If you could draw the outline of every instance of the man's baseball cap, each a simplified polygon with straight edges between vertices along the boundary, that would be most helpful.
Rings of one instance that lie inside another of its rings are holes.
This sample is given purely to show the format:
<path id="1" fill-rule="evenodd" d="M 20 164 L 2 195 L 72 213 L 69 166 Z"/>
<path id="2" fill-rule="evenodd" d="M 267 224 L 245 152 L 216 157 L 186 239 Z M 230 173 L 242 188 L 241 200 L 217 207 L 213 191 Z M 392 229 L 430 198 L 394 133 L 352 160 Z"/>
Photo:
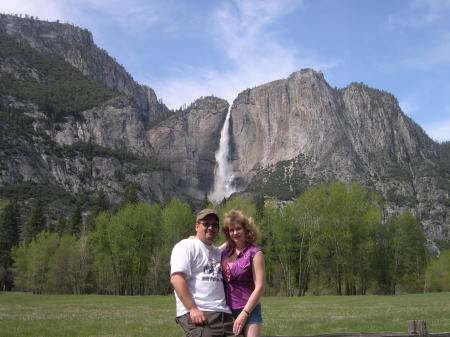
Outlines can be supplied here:
<path id="1" fill-rule="evenodd" d="M 196 219 L 197 223 L 198 221 L 203 219 L 207 216 L 209 215 L 213 215 L 217 218 L 218 222 L 220 220 L 219 216 L 215 210 L 213 209 L 203 209 L 197 213 Z"/>

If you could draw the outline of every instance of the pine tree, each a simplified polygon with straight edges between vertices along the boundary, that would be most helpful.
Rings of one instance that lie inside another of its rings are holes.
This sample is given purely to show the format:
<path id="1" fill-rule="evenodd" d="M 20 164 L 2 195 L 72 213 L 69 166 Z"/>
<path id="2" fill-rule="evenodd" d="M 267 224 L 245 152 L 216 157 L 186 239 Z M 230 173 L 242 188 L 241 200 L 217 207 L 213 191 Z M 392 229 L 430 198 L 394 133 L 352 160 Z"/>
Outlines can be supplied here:
<path id="1" fill-rule="evenodd" d="M 111 205 L 109 201 L 106 193 L 102 189 L 98 191 L 97 191 L 94 198 L 94 204 L 91 210 L 91 212 L 87 218 L 86 221 L 88 227 L 87 229 L 89 232 L 95 228 L 95 218 L 100 214 L 103 212 L 109 211 L 111 207 Z"/>
<path id="2" fill-rule="evenodd" d="M 137 193 L 137 187 L 135 183 L 131 183 L 126 187 L 121 203 L 121 208 L 122 208 L 128 204 L 130 203 L 133 204 L 137 203 L 139 201 Z"/>
<path id="3" fill-rule="evenodd" d="M 82 201 L 78 200 L 75 205 L 71 213 L 68 223 L 70 234 L 75 235 L 79 235 L 81 231 L 82 223 L 82 215 L 81 202 Z"/>
<path id="4" fill-rule="evenodd" d="M 262 219 L 264 215 L 264 211 L 265 203 L 264 196 L 263 194 L 259 194 L 255 197 L 255 201 L 256 216 L 256 220 L 258 221 Z"/>
<path id="5" fill-rule="evenodd" d="M 12 247 L 18 244 L 19 240 L 19 214 L 18 207 L 14 204 L 8 201 L 0 210 L 0 265 L 4 267 L 4 269 L 8 269 L 12 264 L 10 253 Z"/>
<path id="6" fill-rule="evenodd" d="M 42 202 L 38 197 L 33 202 L 29 217 L 27 222 L 22 227 L 20 235 L 22 240 L 26 242 L 30 242 L 37 234 L 46 229 L 46 219 L 44 214 L 44 210 Z"/>
<path id="7" fill-rule="evenodd" d="M 61 235 L 65 232 L 67 228 L 66 229 L 67 224 L 66 219 L 62 213 L 58 218 L 55 229 L 55 231 Z"/>
<path id="8" fill-rule="evenodd" d="M 209 207 L 210 203 L 209 199 L 208 198 L 208 194 L 209 193 L 205 192 L 204 197 L 202 201 L 201 208 L 199 209 L 205 209 Z"/>
<path id="9" fill-rule="evenodd" d="M 94 205 L 92 210 L 92 214 L 94 218 L 95 217 L 99 214 L 105 211 L 108 211 L 111 205 L 105 192 L 101 189 L 96 193 L 94 201 Z"/>

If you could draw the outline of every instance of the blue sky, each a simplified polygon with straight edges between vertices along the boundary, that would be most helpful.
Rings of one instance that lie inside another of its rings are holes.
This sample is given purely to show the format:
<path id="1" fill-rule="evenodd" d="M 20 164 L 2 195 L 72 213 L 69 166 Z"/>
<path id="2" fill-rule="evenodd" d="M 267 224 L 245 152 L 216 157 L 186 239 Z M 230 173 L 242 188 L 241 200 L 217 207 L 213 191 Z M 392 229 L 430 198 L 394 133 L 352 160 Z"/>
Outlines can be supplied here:
<path id="1" fill-rule="evenodd" d="M 68 22 L 90 30 L 96 43 L 121 63 L 138 82 L 152 87 L 169 107 L 174 108 L 190 103 L 198 97 L 212 94 L 226 99 L 231 103 L 240 91 L 274 80 L 287 77 L 292 72 L 308 67 L 322 71 L 329 85 L 340 88 L 356 81 L 393 93 L 397 97 L 404 112 L 425 129 L 429 136 L 438 141 L 450 141 L 450 18 L 450 0 L 216 0 L 14 0 L 1 0 L 0 12 L 28 14 L 44 19 Z"/>

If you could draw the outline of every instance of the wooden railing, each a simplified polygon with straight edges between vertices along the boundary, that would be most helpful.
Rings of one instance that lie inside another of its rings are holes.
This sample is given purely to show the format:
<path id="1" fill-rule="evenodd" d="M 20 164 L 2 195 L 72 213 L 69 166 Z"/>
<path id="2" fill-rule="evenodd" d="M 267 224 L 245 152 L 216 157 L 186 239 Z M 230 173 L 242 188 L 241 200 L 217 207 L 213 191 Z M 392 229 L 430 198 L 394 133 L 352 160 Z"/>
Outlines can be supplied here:
<path id="1" fill-rule="evenodd" d="M 408 322 L 408 333 L 396 332 L 351 332 L 347 333 L 343 332 L 335 333 L 320 334 L 310 335 L 294 335 L 272 336 L 264 336 L 267 337 L 450 337 L 450 332 L 429 333 L 427 329 L 426 321 L 422 320 L 413 320 Z"/>

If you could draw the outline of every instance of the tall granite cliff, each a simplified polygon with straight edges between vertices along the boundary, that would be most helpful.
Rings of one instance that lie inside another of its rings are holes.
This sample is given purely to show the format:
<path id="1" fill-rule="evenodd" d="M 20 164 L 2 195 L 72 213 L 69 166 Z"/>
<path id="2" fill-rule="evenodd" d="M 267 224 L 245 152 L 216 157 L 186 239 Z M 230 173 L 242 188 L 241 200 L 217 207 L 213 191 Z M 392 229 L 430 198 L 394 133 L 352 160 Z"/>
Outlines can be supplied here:
<path id="1" fill-rule="evenodd" d="M 445 203 L 449 196 L 448 184 L 441 185 L 436 171 L 440 169 L 440 155 L 439 145 L 430 139 L 421 128 L 402 112 L 395 97 L 386 92 L 370 88 L 362 84 L 354 83 L 343 89 L 332 89 L 321 73 L 306 68 L 283 79 L 241 92 L 233 104 L 231 115 L 232 143 L 233 151 L 231 157 L 238 186 L 278 197 L 291 198 L 309 186 L 321 181 L 339 180 L 345 182 L 358 181 L 383 193 L 389 203 L 388 211 L 397 211 L 402 208 L 412 210 L 432 231 L 429 237 L 436 238 L 448 235 L 449 210 Z"/>
<path id="2" fill-rule="evenodd" d="M 413 157 L 435 158 L 437 154 L 436 144 L 414 123 L 402 113 L 395 98 L 390 94 L 355 83 L 341 90 L 332 89 L 324 79 L 322 74 L 309 69 L 305 69 L 291 75 L 288 79 L 272 82 L 241 93 L 234 103 L 232 113 L 232 125 L 239 170 L 247 178 L 256 167 L 274 164 L 282 160 L 292 159 L 300 153 L 313 156 L 320 168 L 327 169 L 338 172 L 344 180 L 367 172 L 374 165 L 383 170 L 388 163 L 393 162 L 403 165 Z M 369 167 L 369 156 L 383 159 L 375 161 Z M 316 173 L 326 175 L 328 171 Z"/>

